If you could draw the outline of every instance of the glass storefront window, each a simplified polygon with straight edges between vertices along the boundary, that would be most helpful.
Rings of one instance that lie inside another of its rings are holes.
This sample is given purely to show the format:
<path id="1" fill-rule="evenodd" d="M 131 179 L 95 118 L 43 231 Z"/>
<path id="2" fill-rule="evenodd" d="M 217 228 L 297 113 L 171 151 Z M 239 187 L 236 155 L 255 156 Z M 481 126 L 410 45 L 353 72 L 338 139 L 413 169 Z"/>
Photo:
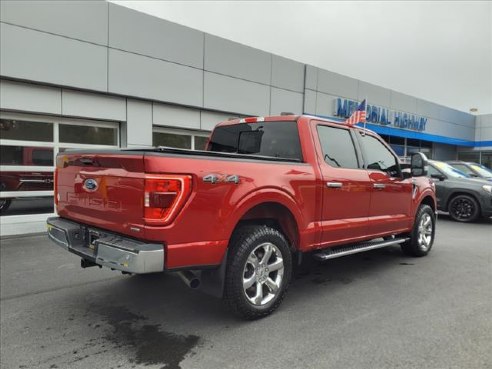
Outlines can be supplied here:
<path id="1" fill-rule="evenodd" d="M 205 150 L 208 142 L 208 137 L 198 136 L 194 136 L 194 149 L 197 150 Z"/>
<path id="2" fill-rule="evenodd" d="M 6 191 L 10 192 L 15 191 L 53 191 L 53 172 L 31 171 L 28 172 L 24 171 L 0 171 L 0 191 Z"/>
<path id="3" fill-rule="evenodd" d="M 185 135 L 168 133 L 160 132 L 153 132 L 153 146 L 165 146 L 170 147 L 187 149 L 191 149 L 191 145 L 192 135 Z"/>
<path id="4" fill-rule="evenodd" d="M 66 147 L 71 149 L 84 148 L 88 145 L 98 145 L 109 148 L 119 147 L 119 126 L 115 123 L 75 120 L 43 116 L 36 117 L 26 114 L 0 112 L 0 202 L 0 216 L 45 214 L 39 218 L 54 212 L 53 199 L 53 190 L 54 178 L 53 171 L 55 155 Z"/>
<path id="5" fill-rule="evenodd" d="M 117 130 L 116 128 L 73 125 L 69 125 L 61 124 L 59 127 L 59 141 L 65 143 L 87 144 L 100 145 L 117 145 Z"/>
<path id="6" fill-rule="evenodd" d="M 13 215 L 44 214 L 49 213 L 54 213 L 54 205 L 53 196 L 41 196 L 39 197 L 30 197 L 0 198 L 0 213 L 2 216 Z"/>
<path id="7" fill-rule="evenodd" d="M 0 139 L 17 140 L 28 141 L 53 142 L 53 123 L 36 122 L 8 119 L 0 119 Z"/>
<path id="8" fill-rule="evenodd" d="M 480 153 L 478 152 L 458 152 L 458 160 L 462 161 L 479 163 L 480 161 Z"/>
<path id="9" fill-rule="evenodd" d="M 480 152 L 476 151 L 471 151 L 473 152 L 458 152 L 458 160 L 469 162 L 472 162 L 479 163 L 490 169 L 492 169 L 492 151 L 484 151 Z"/>
<path id="10" fill-rule="evenodd" d="M 0 165 L 43 166 L 54 166 L 54 152 L 53 148 L 45 147 L 34 147 L 2 145 L 0 148 Z"/>

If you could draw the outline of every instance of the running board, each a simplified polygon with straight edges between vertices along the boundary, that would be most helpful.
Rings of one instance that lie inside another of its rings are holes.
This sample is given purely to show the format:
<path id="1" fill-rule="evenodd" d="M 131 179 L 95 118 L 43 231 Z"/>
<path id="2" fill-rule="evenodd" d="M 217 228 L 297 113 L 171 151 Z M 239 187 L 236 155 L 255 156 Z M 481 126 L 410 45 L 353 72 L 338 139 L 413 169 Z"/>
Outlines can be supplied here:
<path id="1" fill-rule="evenodd" d="M 381 248 L 398 244 L 400 244 L 410 239 L 408 238 L 395 238 L 390 240 L 378 241 L 371 241 L 362 243 L 343 246 L 339 246 L 331 248 L 326 249 L 317 253 L 313 255 L 316 259 L 324 261 L 325 260 L 332 259 L 344 256 L 358 253 Z"/>

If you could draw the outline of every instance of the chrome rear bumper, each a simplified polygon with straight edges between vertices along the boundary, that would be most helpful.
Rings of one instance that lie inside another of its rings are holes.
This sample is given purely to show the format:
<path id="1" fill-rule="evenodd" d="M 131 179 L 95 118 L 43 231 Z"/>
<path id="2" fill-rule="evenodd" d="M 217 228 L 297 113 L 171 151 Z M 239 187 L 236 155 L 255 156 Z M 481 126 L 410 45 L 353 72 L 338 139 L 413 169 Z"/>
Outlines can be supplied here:
<path id="1" fill-rule="evenodd" d="M 158 272 L 164 271 L 164 248 L 162 244 L 156 244 L 140 242 L 120 235 L 84 225 L 58 217 L 52 217 L 47 220 L 48 235 L 51 240 L 68 251 L 78 255 L 82 258 L 100 265 L 125 272 L 139 274 Z"/>

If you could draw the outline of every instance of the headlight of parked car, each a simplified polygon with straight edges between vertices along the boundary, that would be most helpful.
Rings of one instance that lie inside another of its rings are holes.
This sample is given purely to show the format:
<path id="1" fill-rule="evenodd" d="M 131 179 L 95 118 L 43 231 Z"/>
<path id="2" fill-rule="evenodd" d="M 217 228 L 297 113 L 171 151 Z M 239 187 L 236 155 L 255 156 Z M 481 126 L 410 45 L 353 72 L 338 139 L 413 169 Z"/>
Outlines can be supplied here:
<path id="1" fill-rule="evenodd" d="M 482 188 L 487 192 L 490 194 L 492 194 L 492 185 L 483 185 Z"/>

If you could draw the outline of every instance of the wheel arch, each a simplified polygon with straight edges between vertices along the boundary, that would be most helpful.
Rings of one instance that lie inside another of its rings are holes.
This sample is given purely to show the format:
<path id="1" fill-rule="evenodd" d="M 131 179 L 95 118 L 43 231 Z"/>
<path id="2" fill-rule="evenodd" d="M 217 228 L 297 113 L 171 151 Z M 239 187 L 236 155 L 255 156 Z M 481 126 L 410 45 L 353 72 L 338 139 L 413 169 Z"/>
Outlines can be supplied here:
<path id="1" fill-rule="evenodd" d="M 448 211 L 451 201 L 456 197 L 462 195 L 464 195 L 472 197 L 476 202 L 478 206 L 479 215 L 481 212 L 481 205 L 480 201 L 477 197 L 473 192 L 469 192 L 465 190 L 456 190 L 449 194 L 446 204 L 445 211 Z"/>
<path id="2" fill-rule="evenodd" d="M 231 219 L 228 235 L 230 240 L 236 230 L 243 225 L 250 224 L 265 224 L 279 230 L 287 239 L 292 250 L 294 251 L 298 249 L 301 242 L 300 227 L 302 223 L 302 216 L 296 203 L 285 195 L 277 193 L 272 193 L 267 199 L 263 196 L 244 201 Z"/>
<path id="3" fill-rule="evenodd" d="M 434 212 L 436 212 L 437 208 L 436 202 L 432 196 L 428 194 L 426 195 L 424 195 L 420 202 L 419 206 L 422 205 L 427 205 L 431 207 Z"/>

